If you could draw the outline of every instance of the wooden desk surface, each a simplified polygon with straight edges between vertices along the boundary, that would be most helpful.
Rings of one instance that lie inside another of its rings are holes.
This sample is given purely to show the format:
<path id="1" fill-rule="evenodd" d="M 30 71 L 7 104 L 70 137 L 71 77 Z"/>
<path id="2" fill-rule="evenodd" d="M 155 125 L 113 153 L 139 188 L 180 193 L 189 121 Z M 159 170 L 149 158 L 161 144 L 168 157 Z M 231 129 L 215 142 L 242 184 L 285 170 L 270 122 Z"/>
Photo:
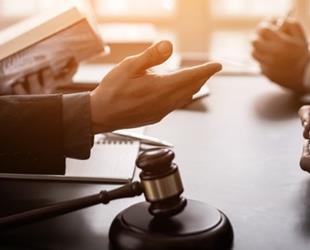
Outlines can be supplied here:
<path id="1" fill-rule="evenodd" d="M 302 130 L 297 115 L 297 111 L 301 103 L 291 94 L 269 83 L 264 78 L 248 77 L 215 77 L 210 83 L 212 93 L 210 97 L 194 103 L 186 110 L 176 111 L 158 124 L 148 128 L 148 134 L 160 137 L 175 144 L 176 161 L 179 165 L 186 192 L 185 196 L 209 203 L 225 212 L 231 220 L 235 233 L 234 250 L 265 249 L 298 250 L 309 249 L 310 243 L 310 176 L 299 169 L 299 159 L 303 141 L 301 136 Z M 0 249 L 76 249 L 98 250 L 108 249 L 108 231 L 110 223 L 117 213 L 131 204 L 144 199 L 140 197 L 135 199 L 129 199 L 113 202 L 107 206 L 101 205 L 1 234 Z M 0 180 L 0 192 L 2 200 L 0 210 L 1 214 L 27 209 L 54 202 L 89 194 L 111 186 L 92 184 L 16 181 Z"/>

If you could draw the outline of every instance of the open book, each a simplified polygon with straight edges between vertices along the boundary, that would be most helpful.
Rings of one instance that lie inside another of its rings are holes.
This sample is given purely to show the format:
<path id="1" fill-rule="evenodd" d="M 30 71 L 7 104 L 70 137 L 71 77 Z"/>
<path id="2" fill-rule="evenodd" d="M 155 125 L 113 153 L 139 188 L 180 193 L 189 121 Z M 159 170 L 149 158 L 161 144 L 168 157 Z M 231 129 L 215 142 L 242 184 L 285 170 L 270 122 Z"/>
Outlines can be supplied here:
<path id="1" fill-rule="evenodd" d="M 45 68 L 50 67 L 55 76 L 62 73 L 62 69 L 66 67 L 69 61 L 73 60 L 80 62 L 93 56 L 105 52 L 105 47 L 95 28 L 81 12 L 75 7 L 71 7 L 64 10 L 58 10 L 48 14 L 44 13 L 17 24 L 1 32 L 0 33 L 0 92 L 9 87 L 15 82 L 32 73 L 37 72 Z"/>

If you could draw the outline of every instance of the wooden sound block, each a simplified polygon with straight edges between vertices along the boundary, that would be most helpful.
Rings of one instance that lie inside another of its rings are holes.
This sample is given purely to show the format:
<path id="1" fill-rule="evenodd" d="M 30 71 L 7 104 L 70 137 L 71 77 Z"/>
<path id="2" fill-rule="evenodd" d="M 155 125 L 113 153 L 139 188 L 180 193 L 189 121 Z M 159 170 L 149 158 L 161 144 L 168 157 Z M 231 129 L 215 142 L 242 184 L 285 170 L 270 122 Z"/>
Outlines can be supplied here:
<path id="1" fill-rule="evenodd" d="M 187 200 L 187 205 L 183 211 L 177 215 L 170 218 L 154 218 L 148 211 L 149 203 L 145 202 L 136 204 L 126 209 L 116 216 L 110 228 L 109 236 L 112 250 L 140 250 L 144 249 L 151 250 L 189 249 L 202 250 L 213 250 L 230 249 L 233 241 L 233 232 L 232 227 L 227 217 L 220 211 L 202 202 L 191 200 Z"/>

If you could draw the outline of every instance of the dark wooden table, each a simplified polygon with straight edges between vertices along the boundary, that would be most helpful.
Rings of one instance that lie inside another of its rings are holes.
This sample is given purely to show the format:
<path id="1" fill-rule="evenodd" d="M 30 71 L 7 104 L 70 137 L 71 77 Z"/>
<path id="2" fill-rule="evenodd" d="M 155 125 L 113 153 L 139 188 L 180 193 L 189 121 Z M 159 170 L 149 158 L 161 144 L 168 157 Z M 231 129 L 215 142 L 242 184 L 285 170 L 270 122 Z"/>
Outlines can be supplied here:
<path id="1" fill-rule="evenodd" d="M 234 250 L 260 249 L 299 250 L 310 248 L 310 176 L 299 169 L 299 161 L 302 145 L 302 130 L 297 115 L 298 108 L 302 105 L 298 98 L 259 77 L 215 77 L 210 83 L 212 93 L 210 97 L 194 103 L 185 110 L 176 111 L 158 124 L 148 128 L 148 134 L 159 137 L 171 142 L 175 145 L 176 161 L 179 165 L 184 183 L 186 196 L 209 203 L 225 212 L 231 220 L 235 232 Z M 108 249 L 108 232 L 111 221 L 121 210 L 144 198 L 139 198 L 116 201 L 106 206 L 101 205 L 28 226 L 0 234 L 0 249 L 79 249 L 96 250 Z M 1 208 L 2 215 L 54 202 L 90 194 L 112 186 L 93 184 L 0 180 Z"/>

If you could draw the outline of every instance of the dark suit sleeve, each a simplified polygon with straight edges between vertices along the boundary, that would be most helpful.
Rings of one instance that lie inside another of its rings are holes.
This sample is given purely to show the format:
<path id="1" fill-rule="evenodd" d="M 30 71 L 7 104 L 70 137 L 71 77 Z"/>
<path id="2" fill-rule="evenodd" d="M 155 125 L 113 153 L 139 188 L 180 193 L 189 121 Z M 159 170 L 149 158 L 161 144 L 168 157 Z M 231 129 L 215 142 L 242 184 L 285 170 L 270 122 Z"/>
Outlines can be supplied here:
<path id="1" fill-rule="evenodd" d="M 65 170 L 65 157 L 67 153 L 71 156 L 79 158 L 88 158 L 91 145 L 90 109 L 87 105 L 89 99 L 88 94 L 68 97 L 60 95 L 16 96 L 4 96 L 0 97 L 0 172 L 11 173 L 26 173 L 49 174 L 64 174 Z M 72 133 L 68 135 L 63 127 L 68 124 L 74 126 L 85 129 L 82 131 L 78 129 L 74 130 L 77 134 Z M 84 119 L 80 119 L 81 124 L 75 124 L 74 120 L 77 116 L 81 116 L 84 111 Z M 83 142 L 87 141 L 86 145 L 78 147 L 76 145 L 79 138 L 83 138 Z M 71 118 L 65 117 L 65 112 L 67 115 L 71 108 Z M 74 143 L 70 143 L 69 139 L 76 136 Z M 83 103 L 84 109 L 80 110 L 79 109 Z M 86 110 L 89 113 L 85 115 Z"/>
<path id="2" fill-rule="evenodd" d="M 91 127 L 90 97 L 90 92 L 81 92 L 83 93 L 68 94 L 63 96 L 63 112 L 64 134 L 64 146 L 65 156 L 72 158 L 85 159 L 89 158 L 90 154 L 90 149 L 93 144 L 93 139 Z"/>

